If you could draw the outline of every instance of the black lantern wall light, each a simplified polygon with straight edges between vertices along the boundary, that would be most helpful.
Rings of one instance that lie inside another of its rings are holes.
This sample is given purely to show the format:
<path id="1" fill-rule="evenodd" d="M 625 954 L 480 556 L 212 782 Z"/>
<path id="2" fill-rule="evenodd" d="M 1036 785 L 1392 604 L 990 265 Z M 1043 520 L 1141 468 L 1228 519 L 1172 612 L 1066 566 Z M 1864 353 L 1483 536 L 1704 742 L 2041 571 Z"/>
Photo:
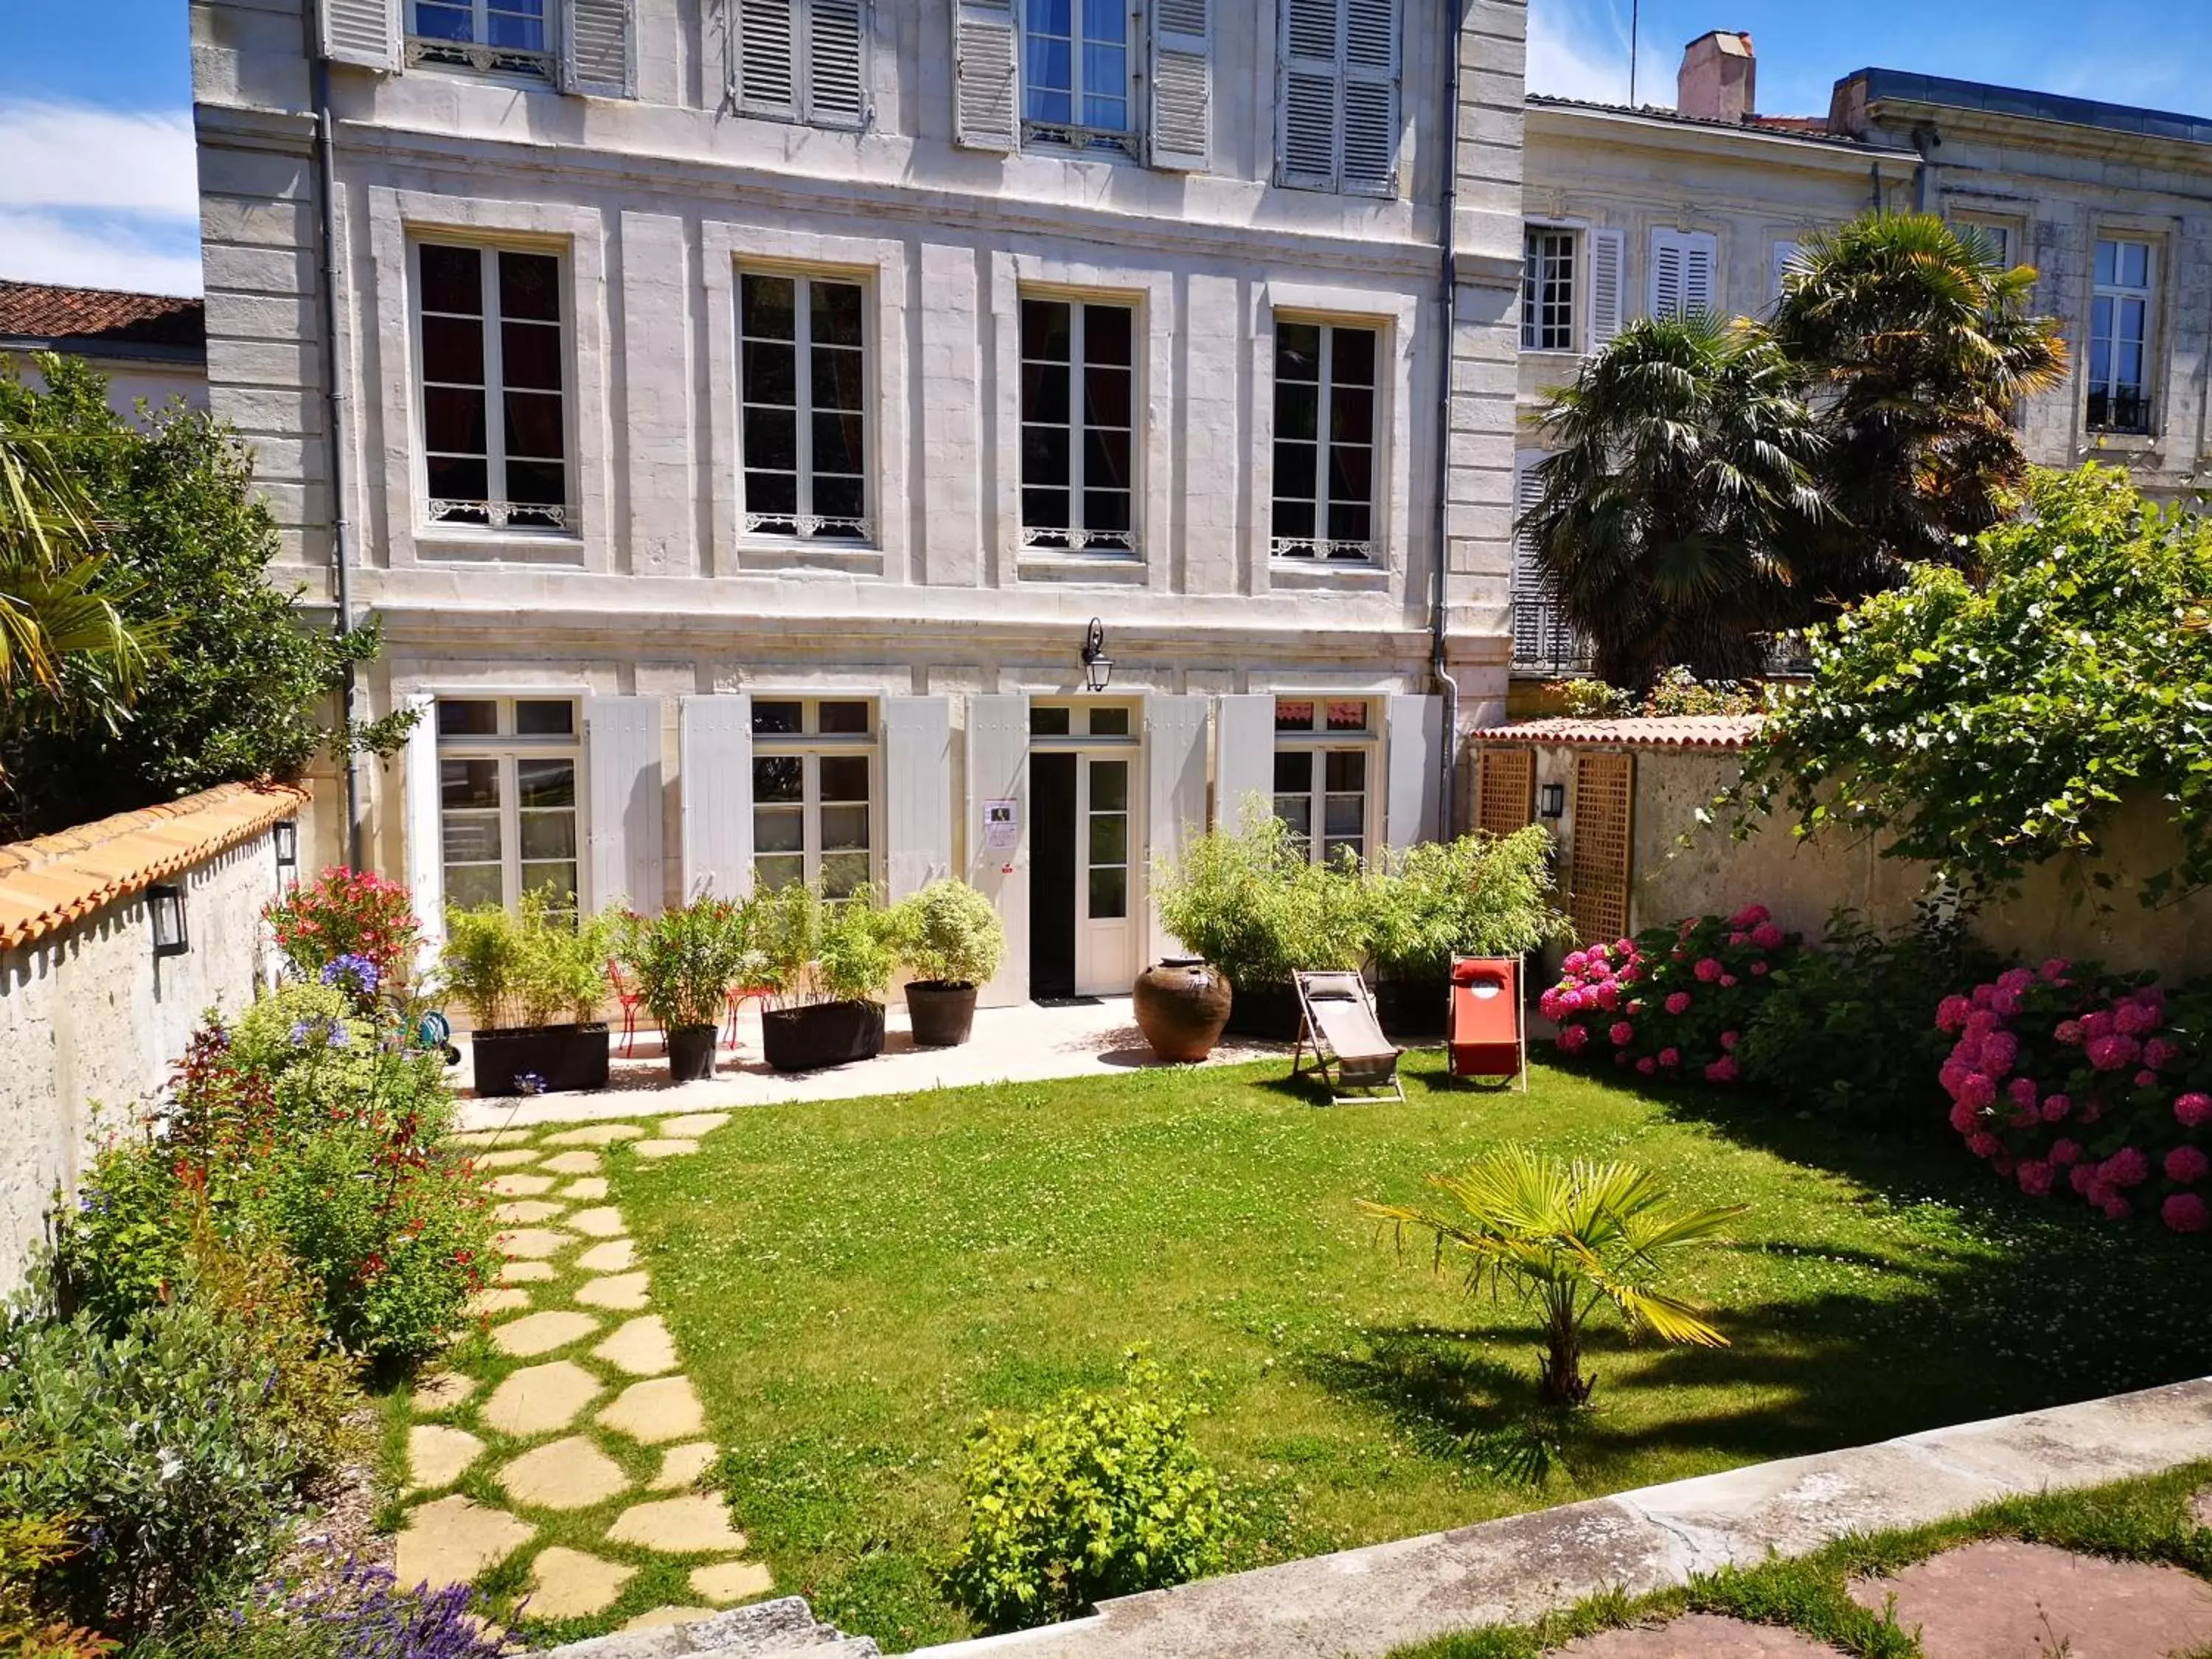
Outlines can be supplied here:
<path id="1" fill-rule="evenodd" d="M 145 890 L 153 939 L 153 953 L 156 958 L 185 955 L 190 949 L 185 887 L 180 884 L 156 884 Z"/>
<path id="2" fill-rule="evenodd" d="M 1105 654 L 1105 636 L 1102 621 L 1095 617 L 1089 623 L 1081 653 L 1086 688 L 1091 693 L 1103 693 L 1108 689 L 1114 665 L 1113 660 Z"/>
<path id="3" fill-rule="evenodd" d="M 1556 822 L 1564 817 L 1565 792 L 1565 784 L 1559 782 L 1547 782 L 1540 787 L 1539 814 L 1543 819 Z"/>

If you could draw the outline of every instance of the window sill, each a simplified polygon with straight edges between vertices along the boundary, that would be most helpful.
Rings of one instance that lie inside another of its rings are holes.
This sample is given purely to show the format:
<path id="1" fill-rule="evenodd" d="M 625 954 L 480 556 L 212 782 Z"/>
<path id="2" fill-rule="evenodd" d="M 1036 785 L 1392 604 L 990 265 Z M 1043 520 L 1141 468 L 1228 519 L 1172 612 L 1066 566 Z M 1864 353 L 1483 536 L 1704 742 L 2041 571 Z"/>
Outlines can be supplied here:
<path id="1" fill-rule="evenodd" d="M 2126 453 L 2146 453 L 2165 447 L 2163 434 L 2113 432 L 2088 428 L 2087 432 L 2087 447 L 2089 451 L 2116 451 Z"/>
<path id="2" fill-rule="evenodd" d="M 1268 566 L 1269 586 L 1277 589 L 1320 589 L 1337 591 L 1387 591 L 1390 574 L 1385 567 L 1372 562 L 1330 562 L 1272 557 Z"/>
<path id="3" fill-rule="evenodd" d="M 1133 553 L 1093 553 L 1022 549 L 1018 555 L 1018 577 L 1019 580 L 1143 586 L 1147 578 L 1144 559 Z"/>
<path id="4" fill-rule="evenodd" d="M 414 536 L 417 560 L 432 562 L 504 563 L 581 568 L 585 561 L 583 537 L 574 532 L 554 531 L 532 532 L 458 527 L 449 523 L 435 522 L 417 526 Z"/>
<path id="5" fill-rule="evenodd" d="M 806 573 L 881 577 L 885 563 L 881 548 L 871 544 L 841 544 L 778 538 L 740 538 L 735 545 L 740 571 L 771 573 Z"/>

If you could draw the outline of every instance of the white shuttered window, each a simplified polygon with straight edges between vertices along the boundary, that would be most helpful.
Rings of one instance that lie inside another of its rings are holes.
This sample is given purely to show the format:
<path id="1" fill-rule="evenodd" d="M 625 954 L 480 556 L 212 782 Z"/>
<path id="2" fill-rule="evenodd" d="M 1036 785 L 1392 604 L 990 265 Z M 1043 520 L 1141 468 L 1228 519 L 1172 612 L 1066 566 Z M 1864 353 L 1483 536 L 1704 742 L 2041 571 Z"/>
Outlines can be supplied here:
<path id="1" fill-rule="evenodd" d="M 743 113 L 853 130 L 865 125 L 869 107 L 864 84 L 869 20 L 868 0 L 732 0 L 729 95 Z"/>
<path id="2" fill-rule="evenodd" d="M 1601 350 L 1616 337 L 1623 326 L 1626 289 L 1626 238 L 1618 229 L 1593 229 L 1586 237 L 1589 270 L 1587 350 Z"/>
<path id="3" fill-rule="evenodd" d="M 1297 187 L 1385 195 L 1395 194 L 1398 126 L 1398 35 L 1396 0 L 1281 0 L 1282 85 L 1279 105 L 1279 182 Z"/>
<path id="4" fill-rule="evenodd" d="M 519 76 L 550 82 L 554 78 L 556 59 L 546 0 L 408 0 L 408 33 L 405 57 L 409 65 L 437 65 Z"/>
<path id="5" fill-rule="evenodd" d="M 1651 234 L 1649 277 L 1648 314 L 1654 318 L 1680 318 L 1697 313 L 1717 314 L 1719 305 L 1717 285 L 1717 240 L 1713 234 L 1656 228 Z"/>
<path id="6" fill-rule="evenodd" d="M 1209 167 L 1212 111 L 1208 0 L 1159 0 L 1153 10 L 1151 142 L 1148 158 L 1155 167 L 1200 173 Z"/>

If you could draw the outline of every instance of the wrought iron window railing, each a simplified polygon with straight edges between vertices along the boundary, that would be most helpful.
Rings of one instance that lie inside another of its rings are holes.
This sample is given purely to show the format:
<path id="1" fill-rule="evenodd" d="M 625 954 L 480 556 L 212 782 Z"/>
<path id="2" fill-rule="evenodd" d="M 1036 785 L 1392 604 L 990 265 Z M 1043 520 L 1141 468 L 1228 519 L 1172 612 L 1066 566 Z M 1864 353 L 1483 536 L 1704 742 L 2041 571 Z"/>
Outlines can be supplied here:
<path id="1" fill-rule="evenodd" d="M 431 499 L 428 503 L 428 516 L 433 523 L 471 525 L 495 528 L 567 529 L 569 512 L 566 506 L 515 502 Z"/>
<path id="2" fill-rule="evenodd" d="M 410 35 L 405 41 L 405 62 L 410 68 L 428 64 L 471 69 L 479 72 L 511 74 L 550 82 L 556 78 L 556 64 L 552 53 L 431 37 Z"/>
<path id="3" fill-rule="evenodd" d="M 2092 390 L 2088 397 L 2087 424 L 2094 431 L 2145 436 L 2152 431 L 2152 408 L 2150 398 L 2141 390 Z"/>
<path id="4" fill-rule="evenodd" d="M 1327 563 L 1372 566 L 1376 562 L 1376 551 L 1373 541 L 1291 537 L 1274 537 L 1271 543 L 1272 557 L 1304 564 Z"/>

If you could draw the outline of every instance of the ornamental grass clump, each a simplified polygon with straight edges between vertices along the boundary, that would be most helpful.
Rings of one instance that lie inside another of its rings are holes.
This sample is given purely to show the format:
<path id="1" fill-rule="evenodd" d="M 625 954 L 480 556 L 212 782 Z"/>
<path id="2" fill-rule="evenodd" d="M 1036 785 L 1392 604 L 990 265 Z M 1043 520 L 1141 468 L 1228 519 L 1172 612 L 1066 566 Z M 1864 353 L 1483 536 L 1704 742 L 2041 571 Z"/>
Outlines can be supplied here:
<path id="1" fill-rule="evenodd" d="M 1565 935 L 1569 924 L 1551 902 L 1553 842 L 1547 829 L 1533 825 L 1502 838 L 1477 832 L 1445 842 L 1423 842 L 1389 851 L 1366 879 L 1366 945 L 1379 978 L 1405 981 L 1443 980 L 1455 956 L 1517 957 Z"/>

